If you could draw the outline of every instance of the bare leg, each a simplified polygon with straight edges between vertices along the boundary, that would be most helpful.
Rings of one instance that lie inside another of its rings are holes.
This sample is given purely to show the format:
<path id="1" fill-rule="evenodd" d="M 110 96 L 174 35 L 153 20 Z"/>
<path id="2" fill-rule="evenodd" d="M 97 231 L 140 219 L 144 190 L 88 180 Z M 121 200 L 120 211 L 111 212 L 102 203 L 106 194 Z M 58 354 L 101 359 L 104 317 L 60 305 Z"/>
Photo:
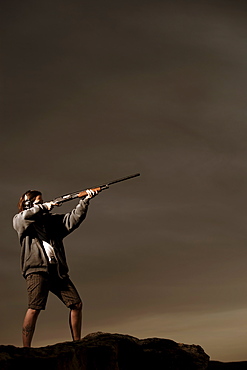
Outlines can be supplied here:
<path id="1" fill-rule="evenodd" d="M 40 310 L 28 309 L 25 316 L 23 324 L 22 335 L 23 343 L 23 347 L 30 347 L 34 332 L 37 319 L 40 312 Z"/>
<path id="2" fill-rule="evenodd" d="M 82 303 L 74 304 L 70 311 L 69 322 L 72 338 L 75 342 L 75 340 L 79 340 L 81 339 L 81 335 L 82 317 Z"/>

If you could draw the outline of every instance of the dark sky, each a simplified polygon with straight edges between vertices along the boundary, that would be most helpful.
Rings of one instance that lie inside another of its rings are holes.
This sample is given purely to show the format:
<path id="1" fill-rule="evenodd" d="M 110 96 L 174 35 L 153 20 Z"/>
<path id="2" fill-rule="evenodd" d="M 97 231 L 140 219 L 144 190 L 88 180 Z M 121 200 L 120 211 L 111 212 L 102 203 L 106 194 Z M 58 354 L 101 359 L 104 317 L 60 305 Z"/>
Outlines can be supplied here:
<path id="1" fill-rule="evenodd" d="M 84 301 L 84 335 L 96 331 L 126 333 L 140 338 L 153 337 L 169 338 L 179 342 L 200 344 L 213 359 L 225 361 L 246 360 L 247 322 L 247 219 L 246 196 L 247 174 L 247 122 L 246 94 L 247 78 L 247 10 L 244 2 L 131 0 L 119 1 L 87 1 L 77 0 L 9 1 L 2 2 L 1 93 L 1 223 L 2 227 L 0 268 L 1 286 L 1 320 L 0 343 L 21 346 L 21 326 L 27 303 L 25 282 L 20 273 L 19 264 L 20 250 L 16 234 L 12 228 L 12 217 L 17 212 L 16 204 L 21 194 L 29 189 L 42 190 L 45 200 L 137 172 L 141 172 L 141 177 L 113 186 L 92 201 L 86 220 L 80 228 L 65 240 L 70 274 Z M 37 347 L 71 339 L 67 322 L 68 311 L 55 297 L 50 296 L 46 310 L 39 319 L 33 343 Z M 58 208 L 58 212 L 67 212 L 76 205 L 75 201 Z"/>

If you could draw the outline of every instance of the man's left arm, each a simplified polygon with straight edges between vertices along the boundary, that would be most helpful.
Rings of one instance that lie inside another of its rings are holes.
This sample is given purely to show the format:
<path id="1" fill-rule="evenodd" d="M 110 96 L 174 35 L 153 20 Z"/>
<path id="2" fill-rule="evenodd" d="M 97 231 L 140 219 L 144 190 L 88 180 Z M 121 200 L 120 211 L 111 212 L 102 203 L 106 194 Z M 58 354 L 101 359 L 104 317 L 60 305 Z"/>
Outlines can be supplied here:
<path id="1" fill-rule="evenodd" d="M 64 215 L 63 219 L 63 223 L 65 227 L 67 234 L 71 233 L 74 230 L 80 225 L 85 218 L 86 217 L 90 200 L 98 194 L 98 192 L 90 190 L 87 190 L 87 194 L 88 194 L 84 199 L 80 200 L 77 206 L 70 212 Z"/>

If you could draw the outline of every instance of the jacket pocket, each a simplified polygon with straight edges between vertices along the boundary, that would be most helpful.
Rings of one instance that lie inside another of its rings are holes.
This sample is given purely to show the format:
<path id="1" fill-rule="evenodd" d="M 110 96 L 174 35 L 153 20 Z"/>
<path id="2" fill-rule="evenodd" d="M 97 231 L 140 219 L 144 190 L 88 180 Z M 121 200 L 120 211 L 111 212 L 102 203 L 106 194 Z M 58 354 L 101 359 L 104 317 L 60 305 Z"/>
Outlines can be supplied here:
<path id="1" fill-rule="evenodd" d="M 36 239 L 35 238 L 32 242 L 29 252 L 26 259 L 26 265 L 31 266 L 29 267 L 34 267 L 47 265 L 47 259 L 43 250 L 38 240 Z"/>

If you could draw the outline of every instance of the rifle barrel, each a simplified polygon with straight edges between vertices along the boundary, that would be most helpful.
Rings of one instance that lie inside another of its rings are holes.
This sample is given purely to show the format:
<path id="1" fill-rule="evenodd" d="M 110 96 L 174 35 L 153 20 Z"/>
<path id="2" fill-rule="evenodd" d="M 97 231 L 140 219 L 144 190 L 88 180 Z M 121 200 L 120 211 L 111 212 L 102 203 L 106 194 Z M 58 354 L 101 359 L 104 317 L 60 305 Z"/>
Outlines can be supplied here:
<path id="1" fill-rule="evenodd" d="M 115 180 L 112 181 L 107 183 L 108 186 L 113 184 L 127 180 L 135 177 L 140 176 L 140 173 L 136 173 L 136 174 L 131 175 Z"/>
<path id="2" fill-rule="evenodd" d="M 68 194 L 63 195 L 54 199 L 53 201 L 60 203 L 63 203 L 79 197 L 83 197 L 83 196 L 87 195 L 86 191 L 84 190 L 76 192 L 75 192 Z M 109 188 L 110 185 L 124 181 L 135 177 L 140 176 L 140 173 L 136 173 L 136 174 L 131 175 L 111 181 L 106 184 L 100 185 L 102 186 L 91 187 L 91 189 L 93 189 L 97 191 L 100 191 Z"/>

